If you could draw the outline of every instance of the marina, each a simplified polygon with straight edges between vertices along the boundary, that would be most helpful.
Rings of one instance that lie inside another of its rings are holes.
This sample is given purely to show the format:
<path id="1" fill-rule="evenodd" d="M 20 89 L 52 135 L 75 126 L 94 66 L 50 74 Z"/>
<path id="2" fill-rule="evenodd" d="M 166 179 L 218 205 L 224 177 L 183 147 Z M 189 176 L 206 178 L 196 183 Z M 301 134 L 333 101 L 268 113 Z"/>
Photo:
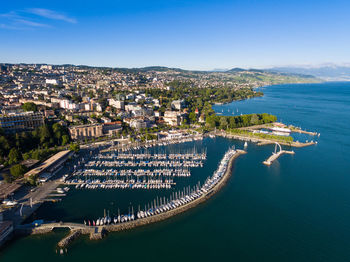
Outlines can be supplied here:
<path id="1" fill-rule="evenodd" d="M 203 135 L 198 133 L 194 134 L 179 134 L 177 133 L 173 135 L 171 133 L 170 135 L 164 138 L 158 138 L 158 140 L 148 140 L 144 142 L 137 142 L 133 143 L 129 142 L 116 145 L 103 150 L 101 151 L 103 152 L 116 151 L 123 152 L 127 152 L 133 150 L 148 149 L 154 147 L 165 146 L 184 143 L 187 142 L 199 141 L 203 140 Z"/>
<path id="2" fill-rule="evenodd" d="M 169 189 L 176 185 L 174 178 L 185 178 L 191 176 L 191 168 L 203 167 L 203 163 L 206 159 L 206 151 L 199 152 L 194 148 L 190 151 L 185 152 L 169 153 L 161 152 L 158 150 L 154 152 L 144 151 L 132 152 L 124 153 L 120 151 L 116 151 L 112 153 L 96 153 L 87 160 L 83 157 L 74 169 L 80 168 L 69 175 L 68 175 L 61 181 L 67 185 L 74 185 L 76 189 Z"/>
<path id="3" fill-rule="evenodd" d="M 224 155 L 217 168 L 213 174 L 206 179 L 203 185 L 198 184 L 192 187 L 188 186 L 182 190 L 174 192 L 167 198 L 158 197 L 141 208 L 140 206 L 135 210 L 133 206 L 128 208 L 128 213 L 122 214 L 118 210 L 118 214 L 112 216 L 109 211 L 104 210 L 104 216 L 100 218 L 85 220 L 83 224 L 66 222 L 62 223 L 50 222 L 52 223 L 44 223 L 32 229 L 23 227 L 23 230 L 32 230 L 32 234 L 37 234 L 46 233 L 56 228 L 71 228 L 71 233 L 59 242 L 60 253 L 64 252 L 63 249 L 74 239 L 81 234 L 89 234 L 91 239 L 99 239 L 103 237 L 106 232 L 118 231 L 130 229 L 136 227 L 145 225 L 163 220 L 185 211 L 205 201 L 220 189 L 227 181 L 231 174 L 233 161 L 240 155 L 246 152 L 242 150 L 237 150 L 230 148 Z"/>
<path id="4" fill-rule="evenodd" d="M 188 186 L 181 191 L 174 192 L 167 198 L 158 198 L 158 197 L 146 205 L 142 209 L 139 205 L 136 215 L 133 207 L 129 208 L 128 214 L 121 215 L 119 214 L 112 219 L 110 216 L 105 216 L 96 220 L 88 221 L 84 221 L 85 225 L 94 226 L 114 224 L 126 222 L 144 218 L 163 213 L 187 204 L 206 194 L 208 194 L 223 177 L 227 169 L 228 164 L 230 159 L 238 152 L 231 148 L 226 152 L 217 169 L 212 176 L 207 178 L 204 184 L 200 187 L 200 183 L 192 188 Z"/>

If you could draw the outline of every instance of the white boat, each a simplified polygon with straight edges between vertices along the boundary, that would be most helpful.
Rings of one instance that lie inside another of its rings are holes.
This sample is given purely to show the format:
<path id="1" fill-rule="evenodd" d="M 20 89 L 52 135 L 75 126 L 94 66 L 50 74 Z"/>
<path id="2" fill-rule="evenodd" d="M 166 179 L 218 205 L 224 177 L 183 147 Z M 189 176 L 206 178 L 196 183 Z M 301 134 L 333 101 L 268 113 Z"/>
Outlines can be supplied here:
<path id="1" fill-rule="evenodd" d="M 65 192 L 62 188 L 58 188 L 56 189 L 57 193 L 59 193 L 63 194 Z"/>
<path id="2" fill-rule="evenodd" d="M 269 129 L 273 131 L 279 132 L 290 133 L 291 133 L 291 129 L 287 128 L 279 127 L 270 127 Z"/>
<path id="3" fill-rule="evenodd" d="M 279 136 L 289 136 L 290 133 L 283 132 L 273 131 L 272 134 Z"/>
<path id="4" fill-rule="evenodd" d="M 15 201 L 5 200 L 4 199 L 3 204 L 5 204 L 7 206 L 14 206 L 18 204 L 19 203 Z"/>

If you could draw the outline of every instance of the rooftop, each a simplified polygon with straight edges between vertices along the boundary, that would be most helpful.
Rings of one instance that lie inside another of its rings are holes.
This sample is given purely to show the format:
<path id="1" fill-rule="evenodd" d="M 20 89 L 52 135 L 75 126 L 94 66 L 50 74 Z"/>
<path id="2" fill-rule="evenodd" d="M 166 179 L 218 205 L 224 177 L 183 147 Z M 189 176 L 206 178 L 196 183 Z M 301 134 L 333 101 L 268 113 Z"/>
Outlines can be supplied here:
<path id="1" fill-rule="evenodd" d="M 70 153 L 70 150 L 64 150 L 66 151 L 62 151 L 56 154 L 45 161 L 36 168 L 33 169 L 27 172 L 24 176 L 25 177 L 30 177 L 30 176 L 39 174 L 44 171 L 57 161 L 66 156 Z"/>

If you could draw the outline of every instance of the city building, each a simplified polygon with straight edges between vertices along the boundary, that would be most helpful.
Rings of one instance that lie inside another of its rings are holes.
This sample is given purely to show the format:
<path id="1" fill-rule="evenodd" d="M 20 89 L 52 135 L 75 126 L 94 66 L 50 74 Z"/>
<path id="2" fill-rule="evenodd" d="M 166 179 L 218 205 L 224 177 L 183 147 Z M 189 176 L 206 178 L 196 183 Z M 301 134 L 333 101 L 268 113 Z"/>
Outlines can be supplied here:
<path id="1" fill-rule="evenodd" d="M 59 83 L 59 81 L 55 79 L 46 79 L 45 82 L 47 84 L 54 85 L 58 85 Z"/>
<path id="2" fill-rule="evenodd" d="M 102 124 L 103 123 L 108 123 L 112 122 L 111 119 L 110 119 L 106 117 L 101 117 Z"/>
<path id="3" fill-rule="evenodd" d="M 182 110 L 185 106 L 185 101 L 183 100 L 174 100 L 173 102 L 172 100 L 171 107 L 172 109 L 177 110 Z"/>
<path id="4" fill-rule="evenodd" d="M 109 105 L 117 109 L 125 110 L 125 102 L 121 100 L 109 99 L 108 100 Z"/>
<path id="5" fill-rule="evenodd" d="M 117 122 L 111 122 L 103 124 L 103 133 L 109 136 L 114 136 L 118 134 L 118 133 L 122 131 L 122 126 L 120 121 L 115 121 Z"/>
<path id="6" fill-rule="evenodd" d="M 73 140 L 79 139 L 83 139 L 88 138 L 88 139 L 103 136 L 103 128 L 102 124 L 92 124 L 90 125 L 82 125 L 69 127 L 69 129 L 70 135 Z"/>
<path id="7" fill-rule="evenodd" d="M 71 110 L 75 110 L 78 109 L 78 105 L 75 103 L 67 99 L 63 99 L 65 100 L 60 100 L 60 108 Z"/>
<path id="8" fill-rule="evenodd" d="M 9 133 L 14 132 L 33 130 L 43 125 L 44 125 L 44 117 L 42 113 L 40 112 L 33 112 L 29 112 L 15 113 L 11 113 L 7 115 L 4 115 L 0 116 L 0 126 L 4 131 Z"/>
<path id="9" fill-rule="evenodd" d="M 181 114 L 179 112 L 175 111 L 165 111 L 164 114 L 163 118 L 164 122 L 171 126 L 177 126 L 181 124 Z"/>
<path id="10" fill-rule="evenodd" d="M 116 96 L 116 100 L 120 101 L 124 101 L 125 99 L 125 95 L 123 94 L 117 94 Z"/>
<path id="11" fill-rule="evenodd" d="M 137 130 L 144 128 L 147 128 L 148 124 L 148 123 L 149 122 L 144 119 L 132 119 L 130 122 L 130 127 L 135 128 Z"/>
<path id="12" fill-rule="evenodd" d="M 39 181 L 41 182 L 45 182 L 57 173 L 63 166 L 63 165 L 67 160 L 73 153 L 73 151 L 67 150 L 66 151 L 62 151 L 56 154 L 48 159 L 42 163 L 37 167 L 31 170 L 24 174 L 24 177 L 28 179 L 29 178 L 33 176 L 38 176 Z"/>

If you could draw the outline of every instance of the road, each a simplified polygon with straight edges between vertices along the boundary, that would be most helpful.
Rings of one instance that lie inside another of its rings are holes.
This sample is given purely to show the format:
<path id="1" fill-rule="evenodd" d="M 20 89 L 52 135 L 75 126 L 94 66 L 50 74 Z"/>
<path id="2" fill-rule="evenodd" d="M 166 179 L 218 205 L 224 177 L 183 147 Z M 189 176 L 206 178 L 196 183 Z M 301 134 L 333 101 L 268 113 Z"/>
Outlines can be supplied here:
<path id="1" fill-rule="evenodd" d="M 16 194 L 13 199 L 18 202 L 17 207 L 11 209 L 9 215 L 11 220 L 13 221 L 15 226 L 20 224 L 36 210 L 48 196 L 51 193 L 56 190 L 56 189 L 61 183 L 59 179 L 55 179 L 47 182 L 35 188 L 36 189 L 32 192 L 29 187 L 24 187 L 21 191 Z M 32 198 L 32 206 L 30 200 Z"/>

